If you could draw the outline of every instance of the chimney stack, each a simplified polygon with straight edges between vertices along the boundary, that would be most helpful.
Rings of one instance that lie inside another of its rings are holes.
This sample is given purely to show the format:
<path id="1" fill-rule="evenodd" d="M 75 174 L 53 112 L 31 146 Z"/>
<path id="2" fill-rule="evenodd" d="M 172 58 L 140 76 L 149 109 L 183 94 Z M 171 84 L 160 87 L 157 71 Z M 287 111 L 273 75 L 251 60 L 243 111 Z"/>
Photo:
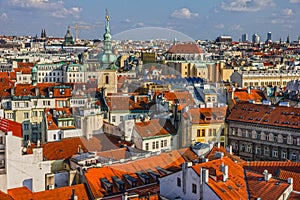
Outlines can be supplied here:
<path id="1" fill-rule="evenodd" d="M 223 182 L 226 182 L 228 178 L 228 165 L 225 165 L 223 162 L 222 165 L 220 167 L 221 172 L 223 172 Z"/>
<path id="2" fill-rule="evenodd" d="M 272 177 L 272 174 L 268 173 L 268 170 L 264 170 L 263 175 L 264 175 L 264 179 L 265 181 L 269 181 Z"/>

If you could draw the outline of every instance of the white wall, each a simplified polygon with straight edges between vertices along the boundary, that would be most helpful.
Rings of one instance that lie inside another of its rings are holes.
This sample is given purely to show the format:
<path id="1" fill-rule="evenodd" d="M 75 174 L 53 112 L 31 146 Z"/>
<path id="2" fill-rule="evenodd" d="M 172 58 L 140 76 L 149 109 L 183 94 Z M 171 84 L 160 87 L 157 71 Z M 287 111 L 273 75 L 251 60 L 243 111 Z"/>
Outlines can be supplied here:
<path id="1" fill-rule="evenodd" d="M 10 188 L 23 187 L 23 181 L 27 179 L 32 179 L 32 189 L 34 192 L 41 191 L 45 190 L 45 174 L 51 173 L 51 161 L 43 161 L 43 157 L 42 148 L 37 148 L 33 149 L 33 154 L 22 155 L 22 139 L 18 137 L 13 136 L 10 131 L 6 137 L 6 161 L 7 179 L 7 183 L 6 187 L 2 185 L 0 188 L 5 191 Z"/>

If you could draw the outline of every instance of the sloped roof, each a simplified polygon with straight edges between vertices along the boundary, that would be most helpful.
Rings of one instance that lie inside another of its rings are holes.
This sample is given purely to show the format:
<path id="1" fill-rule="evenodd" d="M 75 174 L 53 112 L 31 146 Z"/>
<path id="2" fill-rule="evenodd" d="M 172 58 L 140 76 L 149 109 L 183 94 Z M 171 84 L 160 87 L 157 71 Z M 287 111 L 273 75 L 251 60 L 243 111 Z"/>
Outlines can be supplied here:
<path id="1" fill-rule="evenodd" d="M 245 101 L 250 102 L 248 101 L 252 100 L 256 102 L 262 102 L 262 100 L 266 100 L 266 98 L 264 94 L 261 90 L 253 89 L 250 90 L 250 93 L 247 92 L 247 89 L 237 89 L 234 93 L 234 103 L 236 103 L 236 99 L 238 99 L 240 101 Z"/>
<path id="2" fill-rule="evenodd" d="M 22 124 L 17 122 L 16 122 L 3 118 L 0 117 L 0 130 L 4 132 L 12 131 L 12 135 L 18 137 L 22 138 L 23 137 L 22 132 Z"/>
<path id="3" fill-rule="evenodd" d="M 170 136 L 170 134 L 173 134 L 177 132 L 170 122 L 166 120 L 157 119 L 153 119 L 148 121 L 142 122 L 135 122 L 135 124 L 134 128 L 139 135 L 143 138 L 147 138 L 157 136 Z"/>
<path id="4" fill-rule="evenodd" d="M 191 117 L 191 123 L 196 124 L 201 124 L 220 123 L 225 122 L 226 111 L 227 107 L 216 107 L 214 108 L 193 108 L 188 110 L 183 116 L 186 118 Z M 205 120 L 204 116 L 209 116 L 210 120 Z"/>
<path id="5" fill-rule="evenodd" d="M 177 45 L 173 45 L 167 52 L 167 53 L 176 54 L 200 54 L 205 52 L 196 44 L 175 44 Z"/>
<path id="6" fill-rule="evenodd" d="M 150 157 L 132 161 L 121 164 L 117 164 L 100 168 L 89 168 L 85 174 L 88 183 L 95 198 L 99 198 L 108 195 L 105 190 L 102 184 L 101 186 L 100 178 L 105 178 L 111 183 L 113 183 L 112 177 L 116 176 L 121 179 L 126 183 L 124 188 L 130 188 L 129 184 L 128 184 L 123 175 L 127 174 L 137 179 L 138 181 L 137 186 L 142 186 L 144 185 L 138 177 L 136 173 L 141 172 L 147 173 L 147 170 L 150 170 L 159 174 L 164 176 L 164 173 L 156 168 L 160 167 L 167 170 L 174 171 L 180 170 L 182 162 L 186 162 L 191 161 L 197 158 L 196 154 L 191 151 L 191 150 L 187 148 L 185 149 L 176 150 L 169 152 L 162 153 L 159 155 Z M 118 193 L 120 192 L 116 186 L 116 184 L 114 184 L 113 193 Z M 138 189 L 141 190 L 141 188 Z"/>
<path id="7" fill-rule="evenodd" d="M 197 174 L 200 175 L 200 168 L 206 168 L 210 170 L 210 172 L 215 172 L 215 174 L 213 173 L 209 173 L 210 177 L 208 183 L 209 187 L 221 198 L 219 199 L 248 199 L 248 194 L 247 187 L 245 179 L 244 170 L 241 166 L 230 159 L 231 158 L 225 157 L 221 158 L 223 159 L 219 159 L 207 162 L 192 166 L 192 167 Z M 228 166 L 228 178 L 226 182 L 215 180 L 217 175 L 218 176 L 222 176 L 223 172 L 220 171 L 220 167 L 223 163 L 224 164 Z"/>
<path id="8" fill-rule="evenodd" d="M 223 156 L 226 156 L 233 160 L 234 161 L 236 161 L 240 163 L 245 161 L 243 160 L 238 156 L 236 156 L 227 152 L 226 148 L 222 146 L 220 146 L 220 149 L 218 146 L 214 146 L 211 150 L 205 157 L 209 159 L 210 160 L 214 160 L 215 158 L 215 153 L 217 152 L 221 152 L 225 155 Z"/>
<path id="9" fill-rule="evenodd" d="M 251 199 L 254 200 L 261 198 L 262 200 L 266 200 L 279 199 L 279 198 L 285 191 L 289 186 L 289 183 L 286 181 L 274 178 L 270 178 L 270 180 L 266 181 L 264 179 L 264 175 L 248 171 L 246 171 L 247 183 Z"/>
<path id="10" fill-rule="evenodd" d="M 73 190 L 75 194 L 78 198 L 78 200 L 89 200 L 89 198 L 86 190 L 84 184 L 79 184 L 77 185 L 69 186 L 55 189 L 51 190 L 47 190 L 39 192 L 32 192 L 26 187 L 17 188 L 8 190 L 8 194 L 12 196 L 14 200 L 43 200 L 51 200 L 49 199 L 66 200 L 71 199 Z"/>
<path id="11" fill-rule="evenodd" d="M 11 196 L 5 193 L 0 190 L 0 199 L 3 200 L 14 200 Z"/>
<path id="12" fill-rule="evenodd" d="M 281 161 L 253 161 L 251 162 L 244 162 L 243 165 L 244 169 L 253 171 L 263 173 L 266 168 L 270 174 L 271 173 L 273 175 L 278 176 L 280 172 L 280 170 L 284 170 L 293 172 L 300 173 L 300 162 Z"/>
<path id="13" fill-rule="evenodd" d="M 83 152 L 94 151 L 100 152 L 101 151 L 113 149 L 117 149 L 118 147 L 107 138 L 105 134 L 100 134 L 96 137 L 94 136 L 90 139 L 89 140 L 84 137 L 77 137 L 62 139 L 61 141 L 55 142 L 50 142 L 43 145 L 43 153 L 44 157 L 48 160 L 58 160 L 65 159 L 69 158 L 78 153 L 78 149 L 80 145 Z"/>
<path id="14" fill-rule="evenodd" d="M 299 173 L 290 171 L 282 170 L 280 170 L 278 177 L 282 179 L 287 180 L 289 178 L 293 178 L 293 190 L 295 190 L 299 192 L 300 192 L 300 171 Z"/>
<path id="15" fill-rule="evenodd" d="M 229 121 L 235 121 L 252 123 L 264 125 L 271 125 L 277 127 L 285 127 L 294 128 L 300 130 L 300 108 L 287 107 L 281 106 L 273 106 L 241 102 L 236 105 L 232 110 L 227 119 Z"/>

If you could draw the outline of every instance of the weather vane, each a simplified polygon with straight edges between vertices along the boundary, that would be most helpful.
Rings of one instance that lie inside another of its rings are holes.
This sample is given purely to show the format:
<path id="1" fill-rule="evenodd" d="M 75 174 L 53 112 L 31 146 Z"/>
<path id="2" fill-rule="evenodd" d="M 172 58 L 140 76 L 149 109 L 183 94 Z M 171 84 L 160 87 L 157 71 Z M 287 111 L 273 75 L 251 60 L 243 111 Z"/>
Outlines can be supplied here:
<path id="1" fill-rule="evenodd" d="M 107 21 L 109 21 L 108 10 L 106 8 L 106 17 L 105 17 Z"/>

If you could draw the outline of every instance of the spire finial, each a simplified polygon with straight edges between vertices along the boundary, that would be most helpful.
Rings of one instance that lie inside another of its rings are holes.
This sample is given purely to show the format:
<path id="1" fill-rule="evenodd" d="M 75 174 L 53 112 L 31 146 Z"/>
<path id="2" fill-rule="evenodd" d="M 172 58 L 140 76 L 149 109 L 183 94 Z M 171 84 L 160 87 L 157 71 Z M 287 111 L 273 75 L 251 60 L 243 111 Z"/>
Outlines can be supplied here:
<path id="1" fill-rule="evenodd" d="M 106 8 L 106 16 L 105 17 L 106 21 L 110 21 L 109 20 L 108 10 Z"/>

